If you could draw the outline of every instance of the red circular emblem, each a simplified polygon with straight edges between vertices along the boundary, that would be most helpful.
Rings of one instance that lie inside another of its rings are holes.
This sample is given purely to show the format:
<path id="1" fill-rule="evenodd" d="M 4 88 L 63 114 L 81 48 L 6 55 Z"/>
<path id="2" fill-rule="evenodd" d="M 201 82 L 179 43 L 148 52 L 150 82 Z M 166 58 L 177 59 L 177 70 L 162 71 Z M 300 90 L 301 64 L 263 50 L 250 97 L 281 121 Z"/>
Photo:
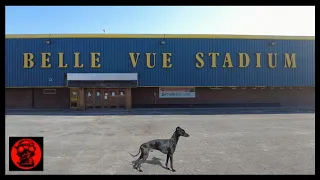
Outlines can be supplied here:
<path id="1" fill-rule="evenodd" d="M 16 142 L 11 149 L 11 159 L 16 166 L 21 169 L 25 170 L 29 170 L 37 166 L 41 160 L 42 156 L 42 152 L 41 148 L 38 143 L 31 139 L 21 139 Z"/>

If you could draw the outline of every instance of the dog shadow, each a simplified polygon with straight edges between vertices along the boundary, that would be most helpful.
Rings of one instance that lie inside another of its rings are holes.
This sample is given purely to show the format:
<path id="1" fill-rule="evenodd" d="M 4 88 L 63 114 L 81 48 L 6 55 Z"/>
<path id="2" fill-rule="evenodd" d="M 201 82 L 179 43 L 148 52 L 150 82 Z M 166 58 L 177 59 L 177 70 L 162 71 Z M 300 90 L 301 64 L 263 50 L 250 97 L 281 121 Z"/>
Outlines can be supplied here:
<path id="1" fill-rule="evenodd" d="M 159 158 L 152 156 L 154 157 L 150 160 L 146 160 L 145 163 L 155 165 L 161 166 L 162 168 L 167 169 L 161 162 L 160 160 L 163 160 Z"/>

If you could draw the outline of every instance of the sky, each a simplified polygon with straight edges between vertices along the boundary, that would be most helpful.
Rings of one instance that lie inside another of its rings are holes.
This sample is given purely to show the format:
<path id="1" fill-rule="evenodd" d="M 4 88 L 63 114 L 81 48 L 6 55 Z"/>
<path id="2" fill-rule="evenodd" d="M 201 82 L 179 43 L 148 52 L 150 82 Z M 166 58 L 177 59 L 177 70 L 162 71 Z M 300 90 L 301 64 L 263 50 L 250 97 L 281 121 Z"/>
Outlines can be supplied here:
<path id="1" fill-rule="evenodd" d="M 232 34 L 255 35 L 282 35 L 305 36 L 315 36 L 315 6 L 272 6 L 266 7 L 262 6 L 258 7 L 250 6 L 174 6 L 73 6 L 7 6 L 5 14 L 6 34 L 103 34 L 104 28 L 108 34 Z"/>

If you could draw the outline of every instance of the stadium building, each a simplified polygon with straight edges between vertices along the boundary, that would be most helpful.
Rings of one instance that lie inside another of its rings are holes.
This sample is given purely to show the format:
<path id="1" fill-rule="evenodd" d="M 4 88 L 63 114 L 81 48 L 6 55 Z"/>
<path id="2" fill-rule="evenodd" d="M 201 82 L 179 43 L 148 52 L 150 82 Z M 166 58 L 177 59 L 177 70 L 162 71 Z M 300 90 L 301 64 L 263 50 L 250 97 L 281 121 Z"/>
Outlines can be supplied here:
<path id="1" fill-rule="evenodd" d="M 7 109 L 29 109 L 33 108 L 60 109 L 72 108 L 82 110 L 93 108 L 124 108 L 128 109 L 143 107 L 268 107 L 315 107 L 315 37 L 263 36 L 207 35 L 156 35 L 84 34 L 60 35 L 6 35 L 5 46 L 5 100 Z"/>

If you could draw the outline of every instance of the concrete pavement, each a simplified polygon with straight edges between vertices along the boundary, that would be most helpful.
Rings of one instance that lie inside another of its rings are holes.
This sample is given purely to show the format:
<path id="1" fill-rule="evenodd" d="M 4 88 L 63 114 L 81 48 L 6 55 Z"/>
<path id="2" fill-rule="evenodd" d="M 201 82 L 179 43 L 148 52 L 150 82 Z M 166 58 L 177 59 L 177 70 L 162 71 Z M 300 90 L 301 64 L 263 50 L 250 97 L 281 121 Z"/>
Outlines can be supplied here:
<path id="1" fill-rule="evenodd" d="M 127 114 L 117 115 L 117 113 L 106 115 L 92 114 L 82 115 L 45 113 L 36 115 L 6 115 L 6 174 L 315 174 L 315 113 L 272 112 L 240 113 L 230 114 L 226 113 L 208 113 L 209 110 L 192 112 L 179 113 L 162 113 L 158 111 L 148 114 L 141 115 Z M 44 136 L 44 172 L 8 172 L 8 136 Z M 129 153 L 136 154 L 141 143 L 157 138 L 170 138 L 177 125 L 186 130 L 191 136 L 187 138 L 181 137 L 173 159 L 176 172 L 172 172 L 163 168 L 167 156 L 157 151 L 151 152 L 146 163 L 142 165 L 143 172 L 139 172 L 133 169 L 131 163 L 135 159 L 131 157 Z"/>

